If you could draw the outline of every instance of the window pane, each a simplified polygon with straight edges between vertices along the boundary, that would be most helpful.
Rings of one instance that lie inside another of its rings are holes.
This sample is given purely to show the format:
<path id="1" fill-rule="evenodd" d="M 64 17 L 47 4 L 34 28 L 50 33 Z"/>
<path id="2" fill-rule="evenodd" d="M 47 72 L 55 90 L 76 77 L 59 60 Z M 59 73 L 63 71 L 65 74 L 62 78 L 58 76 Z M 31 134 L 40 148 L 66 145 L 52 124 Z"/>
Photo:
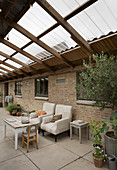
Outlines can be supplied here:
<path id="1" fill-rule="evenodd" d="M 15 95 L 21 95 L 22 94 L 21 91 L 22 86 L 22 82 L 16 82 L 15 85 Z"/>
<path id="2" fill-rule="evenodd" d="M 48 78 L 39 78 L 41 79 L 36 79 L 35 82 L 35 96 L 42 97 L 47 97 L 48 95 Z"/>

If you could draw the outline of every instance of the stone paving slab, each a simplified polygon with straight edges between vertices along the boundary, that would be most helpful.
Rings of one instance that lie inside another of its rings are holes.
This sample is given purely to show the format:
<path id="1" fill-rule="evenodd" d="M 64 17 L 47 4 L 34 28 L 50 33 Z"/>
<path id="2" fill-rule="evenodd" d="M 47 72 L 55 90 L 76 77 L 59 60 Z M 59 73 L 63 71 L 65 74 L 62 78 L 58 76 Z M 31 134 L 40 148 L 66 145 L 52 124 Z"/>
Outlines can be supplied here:
<path id="1" fill-rule="evenodd" d="M 61 147 L 56 144 L 52 144 L 52 145 L 47 146 L 41 149 L 40 148 L 38 152 L 36 151 L 34 151 L 30 153 L 25 154 L 42 170 L 57 170 L 69 163 L 79 158 L 77 155 Z"/>
<path id="2" fill-rule="evenodd" d="M 17 156 L 21 155 L 23 153 L 21 151 L 17 150 L 14 149 L 14 145 L 13 142 L 9 141 L 4 142 L 0 143 L 0 162 L 10 159 Z"/>
<path id="3" fill-rule="evenodd" d="M 38 169 L 25 155 L 21 155 L 21 156 L 16 157 L 12 159 L 10 159 L 4 162 L 0 163 L 0 170 L 38 170 Z"/>
<path id="4" fill-rule="evenodd" d="M 92 164 L 92 163 L 88 161 L 83 159 L 84 158 L 81 158 L 68 165 L 60 169 L 63 170 L 100 170 L 98 169 L 103 170 L 107 170 L 107 168 L 101 167 L 103 168 L 98 168 L 93 165 L 95 164 Z"/>

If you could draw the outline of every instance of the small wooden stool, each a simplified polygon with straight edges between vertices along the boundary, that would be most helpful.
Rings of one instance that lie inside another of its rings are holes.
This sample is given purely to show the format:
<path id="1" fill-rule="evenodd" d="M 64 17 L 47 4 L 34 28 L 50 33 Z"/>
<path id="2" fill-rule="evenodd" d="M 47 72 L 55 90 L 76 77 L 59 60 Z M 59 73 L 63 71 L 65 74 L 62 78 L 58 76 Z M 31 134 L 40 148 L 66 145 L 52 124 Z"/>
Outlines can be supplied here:
<path id="1" fill-rule="evenodd" d="M 24 149 L 24 142 L 27 146 L 27 152 L 29 152 L 29 143 L 30 141 L 32 145 L 34 140 L 35 142 L 36 140 L 36 146 L 38 150 L 38 146 L 37 135 L 38 125 L 36 125 L 35 130 L 36 131 L 31 131 L 31 126 L 29 126 L 28 133 L 23 133 L 22 136 L 22 146 Z"/>

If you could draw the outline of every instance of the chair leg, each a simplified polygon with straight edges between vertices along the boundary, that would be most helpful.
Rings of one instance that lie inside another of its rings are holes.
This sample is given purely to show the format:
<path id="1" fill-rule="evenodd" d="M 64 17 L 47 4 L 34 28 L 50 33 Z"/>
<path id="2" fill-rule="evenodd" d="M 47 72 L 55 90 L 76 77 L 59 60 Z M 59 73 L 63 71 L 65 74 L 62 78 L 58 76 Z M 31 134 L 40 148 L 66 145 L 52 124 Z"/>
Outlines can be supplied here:
<path id="1" fill-rule="evenodd" d="M 24 148 L 24 136 L 22 136 L 22 148 Z"/>
<path id="2" fill-rule="evenodd" d="M 57 135 L 55 135 L 55 142 L 57 142 Z"/>
<path id="3" fill-rule="evenodd" d="M 68 130 L 68 136 L 70 136 L 70 130 Z"/>
<path id="4" fill-rule="evenodd" d="M 27 152 L 29 152 L 29 140 L 27 138 Z"/>
<path id="5" fill-rule="evenodd" d="M 44 130 L 42 130 L 42 134 L 44 137 Z"/>
<path id="6" fill-rule="evenodd" d="M 39 126 L 38 130 L 38 134 L 40 134 L 40 132 L 41 128 Z"/>
<path id="7" fill-rule="evenodd" d="M 36 137 L 36 146 L 38 150 L 38 142 Z"/>

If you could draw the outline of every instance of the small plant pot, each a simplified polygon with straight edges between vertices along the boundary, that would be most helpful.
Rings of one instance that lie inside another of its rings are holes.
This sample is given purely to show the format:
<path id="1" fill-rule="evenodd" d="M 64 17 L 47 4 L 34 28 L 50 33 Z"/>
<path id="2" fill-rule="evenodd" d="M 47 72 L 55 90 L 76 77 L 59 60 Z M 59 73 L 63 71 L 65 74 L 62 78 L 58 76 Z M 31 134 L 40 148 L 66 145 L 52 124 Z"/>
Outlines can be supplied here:
<path id="1" fill-rule="evenodd" d="M 10 115 L 12 115 L 12 112 L 9 112 Z"/>
<path id="2" fill-rule="evenodd" d="M 103 164 L 104 158 L 97 158 L 93 156 L 94 164 L 96 167 L 101 168 Z"/>
<path id="3" fill-rule="evenodd" d="M 22 112 L 18 112 L 17 111 L 16 116 L 21 116 Z"/>

